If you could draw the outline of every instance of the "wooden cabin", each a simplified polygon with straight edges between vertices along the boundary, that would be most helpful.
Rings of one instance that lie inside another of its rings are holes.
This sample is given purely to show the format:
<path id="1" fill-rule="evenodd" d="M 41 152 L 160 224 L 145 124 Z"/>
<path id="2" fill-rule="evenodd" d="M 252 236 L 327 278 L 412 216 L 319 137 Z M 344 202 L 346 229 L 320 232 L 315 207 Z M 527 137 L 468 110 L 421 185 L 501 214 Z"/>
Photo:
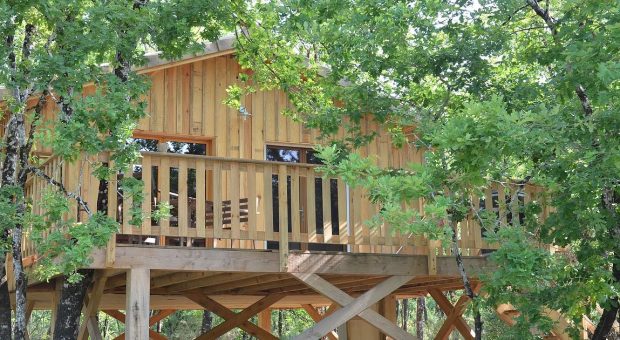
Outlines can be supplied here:
<path id="1" fill-rule="evenodd" d="M 117 178 L 101 183 L 89 174 L 88 161 L 62 164 L 52 155 L 42 167 L 45 172 L 63 182 L 70 191 L 79 191 L 91 205 L 117 219 L 121 228 L 105 248 L 93 252 L 91 268 L 96 269 L 96 280 L 90 291 L 80 338 L 100 339 L 96 323 L 88 322 L 101 310 L 126 324 L 126 339 L 166 339 L 149 327 L 176 310 L 207 309 L 227 320 L 198 339 L 215 339 L 236 326 L 260 339 L 276 339 L 270 328 L 270 309 L 304 308 L 317 323 L 297 339 L 414 339 L 396 325 L 396 299 L 430 295 L 447 315 L 436 339 L 447 339 L 452 332 L 458 332 L 466 339 L 473 339 L 470 327 L 461 316 L 469 299 L 462 297 L 454 306 L 443 293 L 463 289 L 454 258 L 438 244 L 421 237 L 392 232 L 387 224 L 372 230 L 363 223 L 379 210 L 367 200 L 362 190 L 350 188 L 337 178 L 324 178 L 314 170 L 318 162 L 313 150 L 318 133 L 279 114 L 291 104 L 284 93 L 277 91 L 260 92 L 244 97 L 242 113 L 223 104 L 227 87 L 237 81 L 241 70 L 235 59 L 231 38 L 208 45 L 202 53 L 169 63 L 154 56 L 140 72 L 149 76 L 153 84 L 147 99 L 149 116 L 140 121 L 134 136 L 143 149 L 141 162 Z M 128 212 L 132 202 L 118 193 L 117 184 L 121 176 L 135 176 L 145 181 L 143 211 L 148 214 L 163 201 L 172 204 L 171 217 L 157 222 L 147 218 L 140 227 L 130 226 Z M 379 136 L 362 151 L 386 168 L 422 161 L 423 152 L 411 147 L 393 148 L 388 137 L 375 122 L 366 121 L 364 129 L 379 132 Z M 481 287 L 474 275 L 488 264 L 481 250 L 495 248 L 483 241 L 480 225 L 471 218 L 461 224 L 459 234 L 466 265 L 474 277 L 474 286 Z M 32 281 L 28 295 L 32 308 L 55 310 L 59 284 Z M 509 196 L 502 188 L 489 189 L 479 208 L 501 210 L 499 202 Z M 35 212 L 42 208 L 36 205 L 46 184 L 39 178 L 30 179 L 27 192 L 33 199 Z M 25 233 L 24 258 L 36 261 L 36 249 Z M 79 219 L 86 217 L 74 204 L 71 214 Z M 523 200 L 529 200 L 535 191 L 527 189 Z M 258 325 L 247 321 L 258 314 Z M 49 151 L 41 147 L 37 152 L 49 156 Z M 408 208 L 422 209 L 422 201 Z M 329 306 L 324 315 L 316 308 Z"/>

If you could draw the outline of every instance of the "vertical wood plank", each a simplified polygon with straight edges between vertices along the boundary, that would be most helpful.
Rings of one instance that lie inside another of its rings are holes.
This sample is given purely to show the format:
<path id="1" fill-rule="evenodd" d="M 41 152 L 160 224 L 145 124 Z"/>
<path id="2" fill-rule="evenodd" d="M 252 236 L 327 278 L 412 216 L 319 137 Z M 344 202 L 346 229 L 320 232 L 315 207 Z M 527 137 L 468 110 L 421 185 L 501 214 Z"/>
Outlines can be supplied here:
<path id="1" fill-rule="evenodd" d="M 228 188 L 230 194 L 229 197 L 231 201 L 231 237 L 236 240 L 240 238 L 240 171 L 238 162 L 230 162 L 231 172 L 231 177 L 230 184 Z"/>
<path id="2" fill-rule="evenodd" d="M 142 160 L 142 180 L 144 184 L 143 193 L 144 191 L 144 198 L 142 204 L 142 212 L 146 216 L 143 220 L 141 228 L 141 235 L 150 235 L 151 231 L 151 217 L 150 219 L 151 211 L 152 190 L 151 183 L 152 179 L 151 156 L 149 155 L 143 155 Z"/>
<path id="3" fill-rule="evenodd" d="M 257 207 L 256 184 L 256 168 L 255 164 L 248 164 L 247 169 L 247 183 L 248 189 L 247 193 L 248 199 L 248 220 L 249 238 L 252 240 L 256 240 L 257 234 Z"/>
<path id="4" fill-rule="evenodd" d="M 305 213 L 307 217 L 307 222 L 308 236 L 309 242 L 313 243 L 318 241 L 317 235 L 316 224 L 316 220 L 315 187 L 315 172 L 313 168 L 309 169 L 307 178 L 306 183 L 307 183 L 306 194 L 306 203 L 307 205 Z"/>
<path id="5" fill-rule="evenodd" d="M 160 202 L 165 202 L 170 204 L 170 173 L 169 158 L 164 156 L 160 158 L 160 165 L 158 169 L 158 184 L 160 191 Z M 159 221 L 160 229 L 160 234 L 163 236 L 168 236 L 170 232 L 169 227 L 170 223 L 169 218 L 164 218 Z"/>
<path id="6" fill-rule="evenodd" d="M 339 229 L 339 233 L 340 243 L 344 244 L 348 243 L 349 236 L 348 233 L 347 216 L 346 193 L 346 187 L 344 183 L 341 179 L 338 179 L 337 184 L 338 192 L 337 190 L 338 200 L 338 213 Z"/>
<path id="7" fill-rule="evenodd" d="M 228 149 L 228 156 L 234 158 L 240 157 L 240 133 L 241 119 L 237 110 L 226 105 L 227 111 L 226 116 L 228 120 L 228 137 L 226 141 Z M 231 56 L 227 56 L 226 60 L 227 62 L 227 87 L 233 85 L 237 82 L 238 68 L 238 64 Z"/>
<path id="8" fill-rule="evenodd" d="M 215 100 L 215 86 L 216 82 L 215 75 L 215 59 L 211 58 L 206 60 L 204 63 L 203 92 L 204 99 L 203 104 L 204 115 L 203 116 L 203 133 L 207 136 L 215 136 L 215 109 L 216 105 Z"/>
<path id="9" fill-rule="evenodd" d="M 151 93 L 149 112 L 151 116 L 151 131 L 162 131 L 163 124 L 164 120 L 165 106 L 164 102 L 165 100 L 165 85 L 164 80 L 165 76 L 165 71 L 156 71 L 151 74 L 151 78 L 152 84 L 150 93 Z"/>
<path id="10" fill-rule="evenodd" d="M 283 141 L 288 142 L 289 140 L 287 134 L 288 133 L 287 128 L 287 122 L 288 118 L 283 115 L 284 110 L 285 112 L 287 102 L 285 94 L 283 91 L 277 90 L 274 98 L 277 103 L 277 109 L 275 113 L 276 114 L 277 130 L 276 137 L 278 141 Z"/>
<path id="11" fill-rule="evenodd" d="M 273 207 L 272 182 L 272 167 L 269 165 L 264 165 L 263 180 L 264 196 L 263 203 L 265 234 L 265 238 L 268 240 L 274 240 L 273 227 L 273 209 L 278 207 Z"/>
<path id="12" fill-rule="evenodd" d="M 203 69 L 203 62 L 196 62 L 191 64 L 192 70 L 191 89 L 192 87 L 191 100 L 191 128 L 190 133 L 194 135 L 205 135 L 202 128 L 203 126 Z"/>
<path id="13" fill-rule="evenodd" d="M 215 91 L 215 120 L 217 140 L 216 149 L 216 156 L 227 157 L 228 153 L 229 144 L 227 144 L 229 131 L 228 120 L 227 107 L 223 102 L 226 95 L 227 71 L 227 67 L 226 56 L 216 58 L 215 79 L 216 84 Z"/>
<path id="14" fill-rule="evenodd" d="M 206 211 L 206 181 L 205 160 L 201 159 L 196 160 L 196 229 L 197 237 L 205 237 L 206 233 L 205 217 Z"/>
<path id="15" fill-rule="evenodd" d="M 474 212 L 474 216 L 472 216 L 473 221 L 472 226 L 472 231 L 471 229 L 473 240 L 474 238 L 474 246 L 476 249 L 480 249 L 483 247 L 482 243 L 482 239 L 481 226 L 478 218 L 475 213 L 479 213 L 481 207 L 479 207 L 480 199 L 476 194 L 474 197 L 473 195 L 473 200 L 475 209 L 477 209 L 477 212 Z"/>
<path id="16" fill-rule="evenodd" d="M 330 181 L 331 180 L 327 178 L 322 178 L 322 201 L 323 219 L 323 223 L 324 243 L 331 243 L 333 234 L 332 230 L 331 209 Z"/>
<path id="17" fill-rule="evenodd" d="M 149 304 L 150 296 L 150 271 L 146 268 L 131 268 L 127 273 L 126 300 L 125 339 L 130 340 L 140 340 L 149 339 L 149 320 L 150 308 Z"/>
<path id="18" fill-rule="evenodd" d="M 133 204 L 133 200 L 127 192 L 123 190 L 122 211 L 123 218 L 122 229 L 122 234 L 132 234 L 132 227 L 129 222 L 132 218 L 131 212 Z M 132 177 L 133 170 L 133 166 L 130 165 L 128 169 L 124 171 L 123 178 L 127 178 Z"/>
<path id="19" fill-rule="evenodd" d="M 184 158 L 179 159 L 178 178 L 178 220 L 179 236 L 184 237 L 188 237 L 188 227 L 189 223 L 188 212 L 189 205 L 188 204 L 188 167 L 187 160 Z"/>
<path id="20" fill-rule="evenodd" d="M 276 112 L 275 99 L 275 90 L 272 90 L 263 92 L 264 118 L 264 125 L 265 141 L 276 141 L 275 134 L 275 125 L 277 121 L 277 117 L 278 113 Z"/>
<path id="21" fill-rule="evenodd" d="M 169 133 L 175 134 L 177 127 L 177 122 L 176 118 L 177 114 L 176 110 L 177 110 L 176 102 L 177 98 L 177 67 L 172 67 L 165 70 L 165 105 L 166 109 L 165 114 L 165 119 L 162 131 Z"/>
<path id="22" fill-rule="evenodd" d="M 264 114 L 263 99 L 264 95 L 262 90 L 253 94 L 252 95 L 252 158 L 258 160 L 264 160 Z"/>
<path id="23" fill-rule="evenodd" d="M 222 213 L 221 185 L 222 169 L 222 164 L 217 160 L 213 166 L 213 196 L 214 228 L 214 238 L 221 238 L 223 233 L 222 226 L 223 228 Z"/>
<path id="24" fill-rule="evenodd" d="M 179 90 L 177 104 L 177 133 L 187 135 L 190 133 L 190 116 L 191 94 L 191 64 L 186 64 L 179 67 L 179 77 L 178 88 Z"/>
<path id="25" fill-rule="evenodd" d="M 288 238 L 288 223 L 289 217 L 287 213 L 287 203 L 288 199 L 287 192 L 287 170 L 286 165 L 279 165 L 278 170 L 278 179 L 279 187 L 278 185 L 279 205 L 279 241 L 280 269 L 281 272 L 286 272 L 288 268 L 289 236 Z"/>
<path id="26" fill-rule="evenodd" d="M 360 245 L 364 244 L 363 231 L 364 227 L 362 219 L 362 200 L 361 189 L 358 188 L 351 190 L 352 203 L 351 205 L 353 212 L 352 217 L 353 233 L 355 237 L 355 241 L 354 244 L 358 246 L 356 250 L 360 251 Z"/>
<path id="27" fill-rule="evenodd" d="M 299 166 L 295 166 L 290 170 L 292 170 L 291 177 L 291 197 L 288 198 L 291 203 L 291 216 L 290 216 L 292 224 L 292 240 L 296 242 L 301 241 L 301 231 L 300 208 L 300 186 L 299 188 L 300 182 L 299 177 L 300 175 Z"/>

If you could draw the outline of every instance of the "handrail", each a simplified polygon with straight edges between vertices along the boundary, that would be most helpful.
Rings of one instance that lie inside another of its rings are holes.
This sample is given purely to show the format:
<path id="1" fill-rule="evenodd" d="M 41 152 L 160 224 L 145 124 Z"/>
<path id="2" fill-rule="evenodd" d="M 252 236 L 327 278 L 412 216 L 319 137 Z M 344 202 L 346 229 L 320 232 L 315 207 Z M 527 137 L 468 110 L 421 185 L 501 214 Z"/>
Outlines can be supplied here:
<path id="1" fill-rule="evenodd" d="M 215 161 L 230 162 L 242 164 L 259 164 L 273 166 L 283 165 L 291 167 L 310 168 L 315 168 L 320 166 L 320 165 L 304 163 L 282 162 L 250 159 L 225 157 L 209 156 L 202 155 L 182 154 L 159 152 L 142 151 L 141 154 L 142 156 L 146 155 L 151 156 L 176 158 L 183 159 L 181 158 L 191 159 L 208 160 Z"/>

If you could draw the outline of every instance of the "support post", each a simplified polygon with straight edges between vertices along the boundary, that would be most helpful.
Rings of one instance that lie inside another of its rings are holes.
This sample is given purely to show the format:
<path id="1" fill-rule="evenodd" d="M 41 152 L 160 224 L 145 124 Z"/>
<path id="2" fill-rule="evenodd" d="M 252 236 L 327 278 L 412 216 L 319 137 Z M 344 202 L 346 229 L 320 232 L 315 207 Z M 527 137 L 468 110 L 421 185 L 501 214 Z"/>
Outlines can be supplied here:
<path id="1" fill-rule="evenodd" d="M 141 340 L 149 338 L 149 318 L 150 308 L 149 304 L 150 292 L 150 270 L 147 268 L 131 268 L 127 273 L 126 300 L 126 340 Z"/>
<path id="2" fill-rule="evenodd" d="M 397 323 L 397 316 L 396 299 L 394 295 L 389 295 L 380 301 L 379 310 L 380 314 L 395 324 Z M 382 339 L 387 339 L 389 340 L 394 338 L 382 333 Z"/>
<path id="3" fill-rule="evenodd" d="M 258 326 L 269 332 L 271 332 L 271 309 L 269 308 L 260 312 L 258 315 Z"/>

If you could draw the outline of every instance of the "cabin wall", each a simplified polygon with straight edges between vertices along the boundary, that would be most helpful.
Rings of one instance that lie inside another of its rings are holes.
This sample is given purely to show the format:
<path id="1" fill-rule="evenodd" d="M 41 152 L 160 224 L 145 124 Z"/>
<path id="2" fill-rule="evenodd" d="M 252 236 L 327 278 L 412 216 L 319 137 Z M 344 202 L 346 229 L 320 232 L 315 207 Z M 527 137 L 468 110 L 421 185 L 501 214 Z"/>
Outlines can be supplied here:
<path id="1" fill-rule="evenodd" d="M 229 86 L 238 82 L 239 74 L 242 70 L 232 55 L 225 55 L 146 73 L 151 77 L 152 85 L 147 99 L 149 116 L 139 122 L 138 129 L 153 133 L 214 139 L 214 155 L 221 157 L 264 160 L 265 146 L 269 144 L 275 144 L 311 147 L 318 142 L 318 132 L 305 127 L 280 113 L 292 104 L 282 91 L 259 91 L 242 99 L 242 104 L 251 113 L 251 117 L 243 120 L 237 111 L 223 104 L 227 94 L 226 90 Z M 379 131 L 379 137 L 362 149 L 362 153 L 375 156 L 378 164 L 384 167 L 400 167 L 410 162 L 421 162 L 421 154 L 413 149 L 394 149 L 386 132 L 376 122 L 364 121 L 363 131 Z"/>

